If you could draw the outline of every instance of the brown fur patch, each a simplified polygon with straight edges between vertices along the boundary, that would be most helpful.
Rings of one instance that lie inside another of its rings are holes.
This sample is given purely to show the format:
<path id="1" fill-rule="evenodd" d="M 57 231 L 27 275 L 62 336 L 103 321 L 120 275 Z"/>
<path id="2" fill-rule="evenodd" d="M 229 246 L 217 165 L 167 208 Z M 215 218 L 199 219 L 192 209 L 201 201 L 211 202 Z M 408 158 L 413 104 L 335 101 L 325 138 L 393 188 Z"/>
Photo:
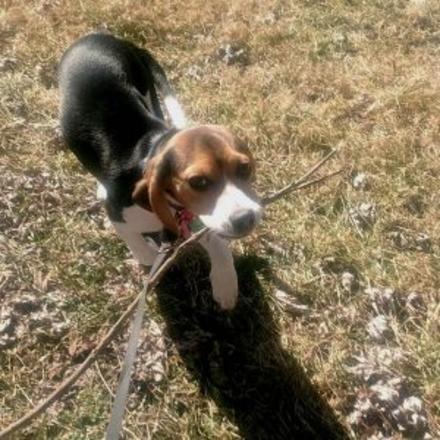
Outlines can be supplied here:
<path id="1" fill-rule="evenodd" d="M 177 225 L 169 208 L 166 198 L 167 193 L 171 194 L 179 203 L 194 213 L 199 215 L 211 213 L 214 208 L 218 197 L 221 193 L 227 181 L 232 181 L 250 196 L 254 194 L 250 186 L 250 178 L 254 173 L 255 163 L 248 149 L 242 142 L 238 140 L 224 127 L 212 125 L 206 125 L 184 130 L 178 133 L 169 140 L 162 152 L 149 163 L 145 171 L 144 177 L 137 185 L 132 198 L 141 206 L 150 207 L 167 227 L 176 232 Z M 188 181 L 192 178 L 200 176 L 208 179 L 211 184 L 206 190 L 200 191 L 193 189 Z M 244 178 L 239 173 L 239 166 L 246 166 L 250 168 L 249 175 Z"/>
<path id="2" fill-rule="evenodd" d="M 249 152 L 243 146 L 225 127 L 211 125 L 187 129 L 181 132 L 171 139 L 168 147 L 173 149 L 175 160 L 175 169 L 170 190 L 175 198 L 187 208 L 197 214 L 206 214 L 212 211 L 219 196 L 227 181 L 233 181 L 236 185 L 242 187 L 246 192 L 250 191 L 247 179 L 240 178 L 237 174 L 239 164 L 248 164 L 251 169 L 252 176 L 254 168 L 254 161 Z M 211 183 L 210 187 L 203 191 L 194 190 L 189 183 L 190 179 L 197 176 L 206 177 Z"/>

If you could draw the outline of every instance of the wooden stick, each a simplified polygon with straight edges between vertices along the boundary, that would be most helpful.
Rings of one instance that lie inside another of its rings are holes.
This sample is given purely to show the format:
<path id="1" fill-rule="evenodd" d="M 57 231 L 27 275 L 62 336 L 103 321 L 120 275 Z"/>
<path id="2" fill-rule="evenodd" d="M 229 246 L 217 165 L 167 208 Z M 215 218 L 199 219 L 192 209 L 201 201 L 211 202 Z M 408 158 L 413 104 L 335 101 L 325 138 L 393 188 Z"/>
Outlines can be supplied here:
<path id="1" fill-rule="evenodd" d="M 316 164 L 305 174 L 297 180 L 289 184 L 280 190 L 276 192 L 271 195 L 264 197 L 262 200 L 263 205 L 269 204 L 277 200 L 281 197 L 290 192 L 295 190 L 304 182 L 312 175 L 317 171 L 336 153 L 336 150 L 331 150 L 323 159 Z"/>
<path id="2" fill-rule="evenodd" d="M 262 202 L 264 206 L 272 203 L 283 197 L 288 193 L 304 189 L 322 182 L 340 174 L 346 170 L 343 167 L 342 169 L 324 176 L 311 180 L 307 182 L 291 184 L 287 187 L 284 188 L 278 192 L 274 193 L 267 197 L 263 198 Z"/>
<path id="3" fill-rule="evenodd" d="M 96 359 L 96 358 L 112 340 L 115 336 L 122 328 L 124 324 L 133 312 L 137 304 L 142 293 L 141 292 L 111 328 L 100 342 L 77 369 L 65 380 L 43 401 L 22 417 L 0 432 L 0 439 L 3 440 L 8 438 L 15 432 L 31 422 L 35 418 L 39 415 L 54 402 L 63 396 Z M 151 279 L 149 284 L 150 290 L 155 287 L 168 269 L 174 262 L 183 249 L 200 238 L 207 232 L 208 228 L 203 228 L 179 245 L 158 270 Z"/>

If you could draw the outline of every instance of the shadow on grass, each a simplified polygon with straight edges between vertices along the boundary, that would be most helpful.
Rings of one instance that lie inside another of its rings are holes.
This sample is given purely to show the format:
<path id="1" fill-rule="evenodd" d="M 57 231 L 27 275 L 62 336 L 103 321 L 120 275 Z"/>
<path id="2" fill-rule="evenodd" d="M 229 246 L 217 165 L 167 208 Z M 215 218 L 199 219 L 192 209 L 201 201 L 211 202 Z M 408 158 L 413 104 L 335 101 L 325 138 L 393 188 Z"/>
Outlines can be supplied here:
<path id="1" fill-rule="evenodd" d="M 188 369 L 198 382 L 203 393 L 212 398 L 238 428 L 245 439 L 331 439 L 348 438 L 329 406 L 325 403 L 297 361 L 281 347 L 277 325 L 274 321 L 269 307 L 265 300 L 256 272 L 269 273 L 265 260 L 252 256 L 244 256 L 237 259 L 236 264 L 241 294 L 237 308 L 231 313 L 222 313 L 211 299 L 208 275 L 209 267 L 203 255 L 196 252 L 191 258 L 182 259 L 168 274 L 162 282 L 158 292 L 159 303 L 168 331 Z"/>

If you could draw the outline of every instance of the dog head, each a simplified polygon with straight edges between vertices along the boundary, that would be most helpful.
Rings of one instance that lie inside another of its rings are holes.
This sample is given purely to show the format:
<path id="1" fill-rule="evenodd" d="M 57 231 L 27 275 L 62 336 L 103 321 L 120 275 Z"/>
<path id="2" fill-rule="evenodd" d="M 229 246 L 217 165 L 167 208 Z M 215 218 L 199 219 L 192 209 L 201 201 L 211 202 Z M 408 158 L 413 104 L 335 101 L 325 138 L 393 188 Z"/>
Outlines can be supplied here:
<path id="1" fill-rule="evenodd" d="M 178 226 L 170 206 L 173 202 L 184 207 L 198 216 L 205 225 L 224 237 L 237 238 L 249 234 L 261 219 L 262 208 L 251 186 L 255 171 L 255 163 L 246 146 L 235 138 L 228 130 L 222 127 L 212 125 L 185 129 L 172 136 L 152 159 L 147 162 L 143 177 L 136 185 L 133 195 L 134 201 L 144 207 L 149 206 L 156 214 L 165 226 L 173 232 L 178 233 Z"/>

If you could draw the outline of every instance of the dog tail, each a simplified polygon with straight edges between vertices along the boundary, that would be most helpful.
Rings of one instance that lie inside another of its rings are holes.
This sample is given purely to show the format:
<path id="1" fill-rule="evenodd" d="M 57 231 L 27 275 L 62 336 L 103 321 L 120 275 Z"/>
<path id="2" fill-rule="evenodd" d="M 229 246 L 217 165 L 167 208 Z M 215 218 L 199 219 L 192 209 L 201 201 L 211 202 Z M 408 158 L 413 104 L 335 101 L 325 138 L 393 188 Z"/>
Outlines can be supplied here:
<path id="1" fill-rule="evenodd" d="M 173 125 L 177 128 L 181 129 L 187 126 L 187 120 L 183 110 L 180 104 L 176 98 L 175 92 L 171 86 L 163 69 L 150 53 L 142 49 L 142 57 L 150 69 L 156 87 L 163 97 L 163 102 Z"/>

